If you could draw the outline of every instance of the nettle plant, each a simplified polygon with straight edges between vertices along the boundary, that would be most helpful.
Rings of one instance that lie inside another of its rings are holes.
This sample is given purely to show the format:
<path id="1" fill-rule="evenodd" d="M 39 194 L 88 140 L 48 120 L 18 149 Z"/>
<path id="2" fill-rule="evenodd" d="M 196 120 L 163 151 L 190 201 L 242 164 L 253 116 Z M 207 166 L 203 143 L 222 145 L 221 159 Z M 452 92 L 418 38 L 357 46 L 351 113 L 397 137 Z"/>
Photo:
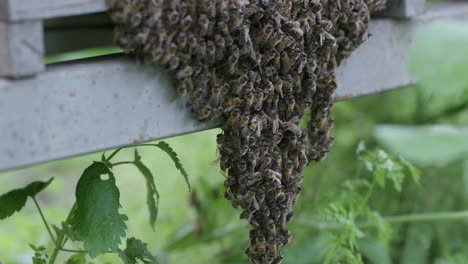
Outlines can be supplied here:
<path id="1" fill-rule="evenodd" d="M 188 180 L 188 175 L 177 156 L 176 152 L 165 142 L 153 144 L 141 144 L 125 148 L 135 148 L 133 160 L 112 163 L 112 160 L 123 148 L 117 149 L 108 156 L 103 153 L 100 161 L 95 161 L 85 169 L 77 183 L 75 194 L 76 200 L 67 217 L 60 225 L 50 225 L 46 219 L 36 198 L 37 194 L 45 190 L 52 183 L 53 178 L 45 182 L 36 181 L 23 188 L 10 191 L 0 196 L 0 220 L 11 216 L 23 208 L 28 198 L 34 202 L 53 244 L 53 249 L 29 244 L 35 253 L 32 259 L 33 264 L 56 264 L 58 254 L 62 251 L 71 255 L 65 264 L 93 264 L 87 261 L 87 257 L 94 258 L 101 254 L 113 253 L 118 255 L 125 264 L 145 263 L 144 264 L 158 263 L 157 259 L 148 249 L 145 243 L 135 237 L 128 237 L 126 241 L 126 247 L 122 249 L 122 239 L 127 237 L 126 233 L 128 216 L 120 213 L 120 194 L 113 171 L 114 167 L 121 165 L 134 165 L 139 171 L 146 182 L 147 190 L 147 206 L 149 213 L 149 222 L 153 230 L 158 216 L 159 195 L 152 172 L 142 161 L 136 147 L 156 147 L 168 154 L 186 181 L 189 191 L 191 187 Z M 420 171 L 402 158 L 396 158 L 379 149 L 368 150 L 362 141 L 357 148 L 356 153 L 360 168 L 355 177 L 351 177 L 335 190 L 328 190 L 327 199 L 313 220 L 298 220 L 296 225 L 328 232 L 327 245 L 323 252 L 323 263 L 363 263 L 358 241 L 369 228 L 374 228 L 380 235 L 382 241 L 388 240 L 390 229 L 389 221 L 369 206 L 369 200 L 376 188 L 385 188 L 389 181 L 395 190 L 400 191 L 406 176 L 411 175 L 415 183 L 419 181 Z M 66 247 L 69 241 L 82 243 L 84 249 L 71 249 Z M 199 244 L 213 240 L 200 237 Z M 207 207 L 214 206 L 213 201 L 207 201 Z M 221 228 L 212 227 L 214 234 Z M 240 225 L 238 229 L 244 229 L 246 225 Z M 207 234 L 208 237 L 217 237 L 213 234 Z M 210 221 L 202 221 L 202 226 Z M 223 212 L 215 210 L 214 214 Z M 181 242 L 177 240 L 172 244 Z"/>
<path id="2" fill-rule="evenodd" d="M 329 192 L 329 204 L 319 213 L 317 222 L 305 224 L 323 230 L 329 230 L 328 243 L 323 263 L 339 263 L 360 264 L 364 263 L 358 241 L 366 235 L 365 229 L 373 228 L 378 233 L 380 242 L 388 243 L 391 228 L 389 219 L 382 217 L 378 211 L 372 209 L 369 203 L 372 196 L 377 188 L 385 189 L 390 182 L 395 191 L 401 192 L 406 178 L 410 176 L 415 183 L 419 183 L 421 171 L 402 157 L 395 157 L 378 148 L 368 150 L 362 140 L 357 147 L 356 153 L 359 164 L 356 177 L 351 177 L 347 180 L 334 192 Z"/>
<path id="3" fill-rule="evenodd" d="M 23 188 L 13 190 L 0 196 L 0 220 L 11 216 L 22 209 L 29 197 L 33 201 L 44 223 L 46 229 L 54 246 L 49 256 L 47 247 L 30 245 L 35 252 L 32 259 L 34 264 L 51 264 L 55 263 L 60 252 L 74 253 L 65 263 L 70 264 L 86 264 L 86 255 L 92 258 L 104 253 L 117 253 L 125 264 L 146 263 L 144 264 L 159 263 L 149 251 L 145 243 L 133 237 L 127 238 L 125 249 L 119 248 L 122 243 L 122 238 L 126 237 L 126 227 L 127 215 L 119 213 L 120 205 L 120 194 L 113 171 L 114 166 L 127 164 L 134 165 L 145 179 L 147 188 L 147 206 L 149 213 L 149 221 L 153 231 L 158 214 L 159 195 L 152 172 L 142 161 L 136 148 L 133 160 L 112 163 L 112 159 L 123 148 L 119 148 L 107 157 L 104 152 L 100 161 L 95 161 L 84 170 L 77 184 L 75 194 L 76 200 L 67 217 L 60 225 L 49 225 L 35 196 L 46 189 L 52 182 L 53 178 L 45 182 L 39 181 L 33 182 Z M 176 167 L 185 179 L 189 190 L 191 189 L 188 179 L 188 175 L 177 156 L 176 152 L 165 142 L 160 142 L 156 144 L 141 144 L 125 148 L 138 147 L 155 147 L 165 152 L 173 161 Z M 82 242 L 84 249 L 79 250 L 65 248 L 68 241 Z"/>

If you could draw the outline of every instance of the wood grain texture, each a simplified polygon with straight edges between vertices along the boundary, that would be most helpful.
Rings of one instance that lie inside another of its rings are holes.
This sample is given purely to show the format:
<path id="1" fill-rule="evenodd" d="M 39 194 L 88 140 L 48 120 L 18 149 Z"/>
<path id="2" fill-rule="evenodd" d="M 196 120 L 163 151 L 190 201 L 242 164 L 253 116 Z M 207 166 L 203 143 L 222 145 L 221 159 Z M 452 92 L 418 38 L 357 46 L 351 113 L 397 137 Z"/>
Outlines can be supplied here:
<path id="1" fill-rule="evenodd" d="M 0 12 L 0 20 L 7 21 L 15 21 L 39 19 L 44 19 L 69 16 L 81 15 L 106 11 L 107 9 L 106 0 L 0 0 L 0 7 L 8 7 L 8 13 Z"/>
<path id="2" fill-rule="evenodd" d="M 45 68 L 43 60 L 44 52 L 44 43 L 42 21 L 26 21 L 11 23 L 5 23 L 0 21 L 0 77 L 17 78 L 25 77 L 34 75 L 44 70 Z"/>

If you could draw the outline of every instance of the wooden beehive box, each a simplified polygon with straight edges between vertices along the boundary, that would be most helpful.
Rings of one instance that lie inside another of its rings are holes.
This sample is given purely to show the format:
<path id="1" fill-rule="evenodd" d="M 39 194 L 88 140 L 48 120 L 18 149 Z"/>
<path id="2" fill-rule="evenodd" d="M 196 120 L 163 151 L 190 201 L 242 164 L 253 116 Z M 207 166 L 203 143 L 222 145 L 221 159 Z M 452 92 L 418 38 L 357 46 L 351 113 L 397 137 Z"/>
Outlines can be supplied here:
<path id="1" fill-rule="evenodd" d="M 121 55 L 106 56 L 45 65 L 44 56 L 65 52 L 112 45 L 112 22 L 107 18 L 105 0 L 0 0 L 0 171 L 4 170 L 127 145 L 189 133 L 218 126 L 217 122 L 205 124 L 195 121 L 181 99 L 177 101 L 171 81 L 171 76 L 161 68 L 138 65 L 132 57 Z M 429 5 L 425 11 L 423 0 L 392 0 L 382 17 L 371 22 L 369 30 L 372 35 L 337 71 L 340 86 L 337 92 L 336 101 L 401 87 L 418 81 L 408 73 L 407 51 L 418 29 L 431 21 L 450 18 L 468 20 L 468 3 L 449 3 L 438 5 Z"/>

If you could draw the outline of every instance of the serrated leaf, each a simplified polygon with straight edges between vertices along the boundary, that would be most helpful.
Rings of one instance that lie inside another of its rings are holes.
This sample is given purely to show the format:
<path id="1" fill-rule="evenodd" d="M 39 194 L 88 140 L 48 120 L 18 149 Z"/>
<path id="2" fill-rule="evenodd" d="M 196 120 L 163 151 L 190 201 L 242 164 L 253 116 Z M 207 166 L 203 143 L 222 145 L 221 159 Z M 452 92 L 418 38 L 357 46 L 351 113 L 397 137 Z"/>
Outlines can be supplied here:
<path id="1" fill-rule="evenodd" d="M 77 253 L 73 255 L 64 263 L 67 264 L 85 264 L 86 262 L 86 257 L 84 253 Z"/>
<path id="2" fill-rule="evenodd" d="M 27 195 L 33 197 L 37 195 L 37 194 L 41 192 L 50 185 L 54 178 L 52 178 L 45 182 L 39 181 L 33 182 L 26 186 L 25 189 L 27 193 Z"/>
<path id="3" fill-rule="evenodd" d="M 119 256 L 125 264 L 137 264 L 137 260 L 141 260 L 144 264 L 158 264 L 157 259 L 151 254 L 147 248 L 147 244 L 142 242 L 142 241 L 132 237 L 127 239 L 127 246 L 125 250 L 119 250 Z"/>
<path id="4" fill-rule="evenodd" d="M 115 184 L 115 177 L 108 167 L 103 162 L 95 162 L 84 171 L 76 187 L 76 209 L 70 221 L 70 225 L 75 239 L 83 242 L 84 247 L 88 250 L 90 256 L 93 258 L 102 253 L 104 253 L 108 250 L 117 251 L 118 247 L 121 243 L 121 237 L 125 237 L 126 224 L 127 216 L 119 213 L 120 201 L 120 194 L 119 190 Z M 100 175 L 108 175 L 108 180 L 102 180 Z"/>
<path id="5" fill-rule="evenodd" d="M 28 195 L 27 197 L 27 192 L 23 189 L 16 189 L 4 194 L 0 196 L 0 220 L 4 219 L 11 216 L 12 215 L 16 212 L 19 212 L 24 206 L 26 202 Z"/>
<path id="6" fill-rule="evenodd" d="M 63 230 L 56 226 L 56 225 L 53 224 L 51 225 L 56 235 L 56 237 L 57 237 L 61 236 L 64 232 Z"/>
<path id="7" fill-rule="evenodd" d="M 178 157 L 176 152 L 171 148 L 169 144 L 163 141 L 155 145 L 158 147 L 169 155 L 169 156 L 173 161 L 175 165 L 176 169 L 178 169 L 183 176 L 185 180 L 188 187 L 189 191 L 191 190 L 191 186 L 188 178 L 189 178 L 188 174 L 183 166 L 180 161 Z"/>
<path id="8" fill-rule="evenodd" d="M 12 215 L 16 212 L 20 211 L 24 206 L 26 202 L 28 196 L 34 197 L 43 190 L 52 182 L 53 178 L 52 177 L 49 181 L 45 182 L 37 181 L 31 183 L 25 187 L 20 189 L 16 189 L 6 193 L 0 196 L 0 220 L 4 219 Z"/>
<path id="9" fill-rule="evenodd" d="M 33 260 L 33 264 L 47 264 L 47 259 L 43 256 L 33 256 L 32 259 Z"/>
<path id="10" fill-rule="evenodd" d="M 34 250 L 36 252 L 40 251 L 44 251 L 46 250 L 45 246 L 40 246 L 38 247 L 34 245 L 29 243 L 30 248 Z"/>
<path id="11" fill-rule="evenodd" d="M 147 204 L 150 217 L 149 218 L 150 224 L 154 231 L 155 229 L 155 223 L 157 219 L 158 214 L 159 202 L 160 197 L 156 186 L 154 181 L 154 177 L 148 167 L 141 162 L 141 157 L 135 148 L 135 153 L 134 164 L 142 174 L 145 177 L 147 189 Z"/>
<path id="12" fill-rule="evenodd" d="M 69 224 L 68 224 L 63 221 L 62 220 L 61 226 L 62 224 L 62 230 L 68 238 L 69 238 L 74 241 L 76 240 L 72 230 Z"/>

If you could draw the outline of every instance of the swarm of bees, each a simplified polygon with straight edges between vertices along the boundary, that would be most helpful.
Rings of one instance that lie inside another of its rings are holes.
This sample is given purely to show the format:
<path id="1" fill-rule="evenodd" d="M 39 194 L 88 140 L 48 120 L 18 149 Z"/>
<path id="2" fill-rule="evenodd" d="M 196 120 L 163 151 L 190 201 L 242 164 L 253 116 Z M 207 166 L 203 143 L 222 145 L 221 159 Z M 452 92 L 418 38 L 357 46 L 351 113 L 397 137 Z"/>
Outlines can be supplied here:
<path id="1" fill-rule="evenodd" d="M 250 240 L 251 244 L 246 253 L 252 263 L 275 264 L 283 262 L 280 250 L 292 239 L 292 234 L 284 227 L 293 216 L 293 206 L 301 191 L 302 171 L 311 161 L 319 161 L 325 158 L 333 141 L 330 131 L 334 123 L 330 113 L 337 84 L 333 70 L 368 38 L 367 28 L 371 13 L 383 7 L 385 0 L 153 0 L 108 0 L 112 17 L 116 24 L 115 35 L 116 42 L 127 51 L 133 53 L 145 63 L 164 65 L 175 73 L 177 93 L 187 98 L 196 118 L 205 121 L 223 117 L 225 121 L 222 127 L 223 133 L 216 136 L 220 154 L 220 168 L 228 174 L 225 183 L 227 190 L 225 194 L 234 207 L 243 209 L 240 217 L 251 223 Z M 300 127 L 300 120 L 309 108 L 311 112 L 311 118 L 306 131 Z"/>

